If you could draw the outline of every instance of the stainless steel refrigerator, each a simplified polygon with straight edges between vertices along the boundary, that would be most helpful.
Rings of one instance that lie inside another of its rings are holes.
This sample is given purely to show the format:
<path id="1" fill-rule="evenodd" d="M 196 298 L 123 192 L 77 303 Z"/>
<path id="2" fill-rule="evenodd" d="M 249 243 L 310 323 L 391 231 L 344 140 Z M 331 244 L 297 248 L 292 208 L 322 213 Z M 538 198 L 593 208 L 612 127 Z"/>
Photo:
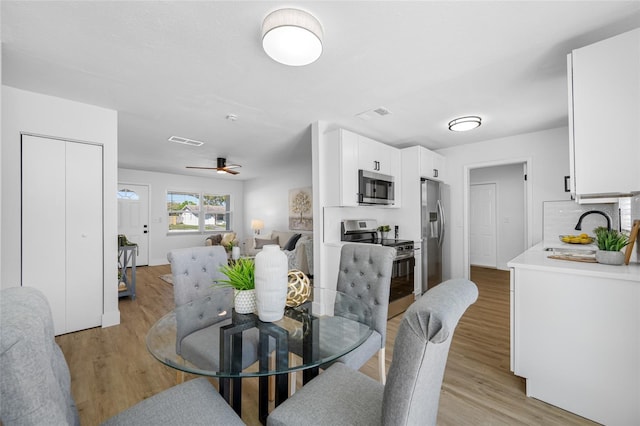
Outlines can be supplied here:
<path id="1" fill-rule="evenodd" d="M 421 229 L 422 243 L 421 248 L 422 256 L 422 293 L 442 282 L 443 256 L 442 246 L 444 241 L 446 217 L 442 201 L 442 183 L 426 179 L 421 179 Z"/>

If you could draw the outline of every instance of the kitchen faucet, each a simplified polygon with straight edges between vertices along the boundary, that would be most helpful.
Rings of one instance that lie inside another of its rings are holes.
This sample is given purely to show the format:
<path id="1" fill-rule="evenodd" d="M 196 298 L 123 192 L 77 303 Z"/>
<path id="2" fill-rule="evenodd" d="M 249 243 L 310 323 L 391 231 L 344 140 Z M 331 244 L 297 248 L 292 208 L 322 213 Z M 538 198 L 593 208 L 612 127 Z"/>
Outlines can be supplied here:
<path id="1" fill-rule="evenodd" d="M 607 229 L 611 231 L 611 220 L 609 216 L 605 213 L 601 211 L 595 210 L 591 210 L 582 214 L 579 219 L 575 227 L 575 230 L 581 230 L 581 225 L 582 221 L 587 215 L 592 214 L 599 214 L 605 217 L 605 218 L 607 222 Z"/>

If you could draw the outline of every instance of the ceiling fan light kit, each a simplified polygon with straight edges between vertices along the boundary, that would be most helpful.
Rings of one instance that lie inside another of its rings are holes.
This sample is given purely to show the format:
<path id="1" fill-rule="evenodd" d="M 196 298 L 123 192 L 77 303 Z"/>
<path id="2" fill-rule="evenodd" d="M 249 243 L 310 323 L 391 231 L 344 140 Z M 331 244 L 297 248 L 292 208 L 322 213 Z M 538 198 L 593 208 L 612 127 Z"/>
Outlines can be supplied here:
<path id="1" fill-rule="evenodd" d="M 226 164 L 226 158 L 218 157 L 217 160 L 217 167 L 210 167 L 188 166 L 185 168 L 194 169 L 216 170 L 217 173 L 222 174 L 227 174 L 236 175 L 240 173 L 231 169 L 242 167 L 237 164 Z"/>
<path id="2" fill-rule="evenodd" d="M 468 131 L 476 128 L 480 126 L 482 121 L 481 117 L 477 116 L 466 116 L 464 117 L 460 117 L 450 121 L 448 125 L 449 130 L 459 132 Z"/>
<path id="3" fill-rule="evenodd" d="M 262 28 L 262 42 L 264 51 L 274 60 L 285 65 L 294 66 L 303 66 L 312 63 L 318 59 L 322 53 L 323 47 L 322 43 L 323 31 L 320 22 L 312 15 L 302 10 L 286 8 L 274 11 L 265 17 Z"/>

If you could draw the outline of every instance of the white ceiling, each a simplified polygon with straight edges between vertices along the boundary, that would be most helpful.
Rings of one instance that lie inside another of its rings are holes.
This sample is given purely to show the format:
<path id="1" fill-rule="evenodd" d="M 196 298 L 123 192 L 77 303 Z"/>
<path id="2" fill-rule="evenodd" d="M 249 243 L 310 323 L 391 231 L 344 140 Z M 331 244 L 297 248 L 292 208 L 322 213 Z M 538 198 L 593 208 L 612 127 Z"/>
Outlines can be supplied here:
<path id="1" fill-rule="evenodd" d="M 73 1 L 1 1 L 2 44 L 2 84 L 114 109 L 119 112 L 119 167 L 216 177 L 215 172 L 185 170 L 185 166 L 213 166 L 218 155 L 243 165 L 235 179 L 253 179 L 310 153 L 310 124 L 320 119 L 399 147 L 417 144 L 436 149 L 567 125 L 566 54 L 577 48 L 640 26 L 640 1 L 474 1 L 470 2 L 346 1 L 251 2 L 245 1 Z M 261 21 L 268 13 L 283 6 L 303 8 L 317 17 L 324 27 L 324 52 L 318 61 L 305 67 L 288 67 L 272 61 L 261 49 Z M 469 113 L 483 116 L 483 126 L 469 133 L 448 132 L 447 121 Z M 359 113 L 380 107 L 388 108 L 393 114 L 367 121 L 355 117 Z M 205 142 L 200 148 L 168 143 L 172 134 Z M 236 122 L 225 119 L 229 113 L 239 116 Z"/>

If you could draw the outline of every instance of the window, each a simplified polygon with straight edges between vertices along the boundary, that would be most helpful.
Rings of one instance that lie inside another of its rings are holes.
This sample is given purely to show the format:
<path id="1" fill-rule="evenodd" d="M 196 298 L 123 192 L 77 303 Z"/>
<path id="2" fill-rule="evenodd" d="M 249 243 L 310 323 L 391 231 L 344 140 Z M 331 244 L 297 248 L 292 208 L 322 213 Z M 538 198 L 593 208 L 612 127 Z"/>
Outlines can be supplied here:
<path id="1" fill-rule="evenodd" d="M 221 195 L 187 192 L 167 191 L 167 198 L 168 228 L 169 233 L 186 232 L 197 232 L 230 231 L 231 227 L 230 195 Z"/>
<path id="2" fill-rule="evenodd" d="M 139 195 L 134 191 L 130 189 L 125 188 L 118 190 L 118 199 L 126 199 L 135 201 L 139 200 Z"/>

